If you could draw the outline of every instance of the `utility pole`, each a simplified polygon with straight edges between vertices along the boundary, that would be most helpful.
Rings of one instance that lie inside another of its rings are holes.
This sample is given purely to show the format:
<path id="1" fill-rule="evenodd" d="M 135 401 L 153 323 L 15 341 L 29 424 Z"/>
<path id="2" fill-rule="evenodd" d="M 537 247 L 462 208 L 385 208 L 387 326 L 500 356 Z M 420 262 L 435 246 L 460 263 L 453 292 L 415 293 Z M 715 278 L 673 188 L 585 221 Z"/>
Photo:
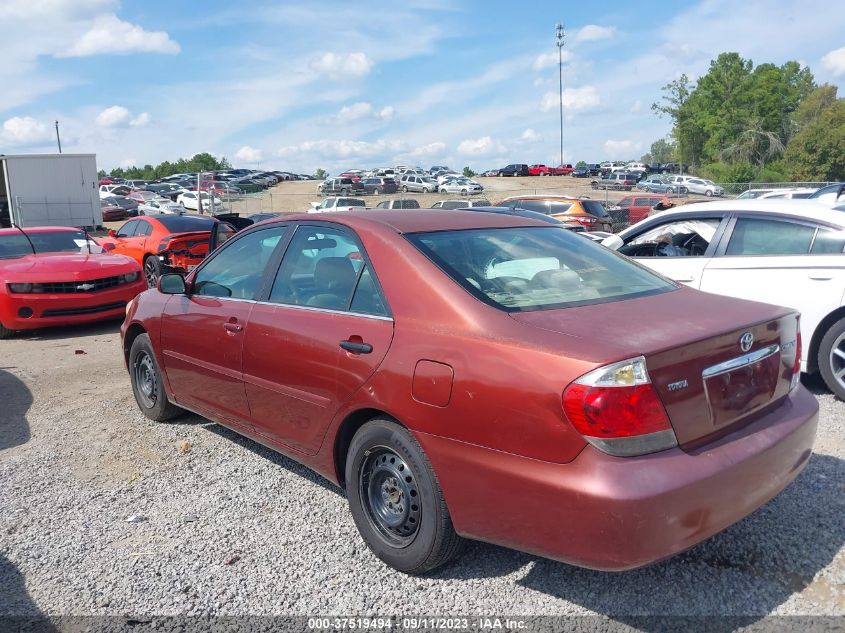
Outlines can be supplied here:
<path id="1" fill-rule="evenodd" d="M 60 139 L 59 130 L 59 123 L 57 119 L 55 122 L 55 127 L 57 140 L 58 148 L 58 153 L 62 153 L 61 143 Z"/>
<path id="2" fill-rule="evenodd" d="M 559 79 L 560 101 L 560 166 L 564 165 L 564 126 L 563 103 L 562 61 L 562 50 L 564 45 L 565 35 L 564 26 L 559 22 L 556 26 L 556 43 L 559 50 Z"/>

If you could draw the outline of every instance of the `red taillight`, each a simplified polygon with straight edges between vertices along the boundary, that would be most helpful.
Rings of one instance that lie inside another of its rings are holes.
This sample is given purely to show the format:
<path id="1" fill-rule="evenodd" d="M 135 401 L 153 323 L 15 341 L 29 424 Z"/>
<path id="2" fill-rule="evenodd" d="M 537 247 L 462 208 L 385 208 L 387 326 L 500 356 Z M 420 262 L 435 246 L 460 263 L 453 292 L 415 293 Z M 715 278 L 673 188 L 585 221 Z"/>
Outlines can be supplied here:
<path id="1" fill-rule="evenodd" d="M 664 407 L 648 376 L 644 357 L 638 357 L 597 369 L 586 374 L 569 385 L 562 395 L 562 403 L 565 414 L 575 429 L 592 445 L 606 453 L 621 456 L 641 455 L 677 446 L 677 440 Z"/>
<path id="2" fill-rule="evenodd" d="M 159 244 L 158 248 L 158 252 L 161 252 L 167 249 L 168 246 L 172 236 L 167 236 L 163 238 Z"/>
<path id="3" fill-rule="evenodd" d="M 802 340 L 800 326 L 800 317 L 798 317 L 796 327 L 795 357 L 794 358 L 792 370 L 792 377 L 790 385 L 790 389 L 796 388 L 800 380 L 802 348 Z"/>

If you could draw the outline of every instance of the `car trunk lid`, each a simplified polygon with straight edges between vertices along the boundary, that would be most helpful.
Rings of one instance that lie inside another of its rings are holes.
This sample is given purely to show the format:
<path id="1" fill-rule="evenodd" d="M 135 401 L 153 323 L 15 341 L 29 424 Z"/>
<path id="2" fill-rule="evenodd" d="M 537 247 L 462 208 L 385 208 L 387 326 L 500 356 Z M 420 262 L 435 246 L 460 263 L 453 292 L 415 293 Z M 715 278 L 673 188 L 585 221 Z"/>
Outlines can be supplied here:
<path id="1" fill-rule="evenodd" d="M 513 313 L 511 317 L 522 323 L 595 342 L 592 359 L 597 366 L 641 355 L 645 357 L 650 378 L 665 408 L 681 448 L 690 449 L 752 421 L 776 405 L 790 391 L 797 337 L 797 314 L 789 309 L 699 292 L 682 288 L 660 295 L 564 309 Z M 746 350 L 740 340 L 747 341 L 752 340 Z"/>

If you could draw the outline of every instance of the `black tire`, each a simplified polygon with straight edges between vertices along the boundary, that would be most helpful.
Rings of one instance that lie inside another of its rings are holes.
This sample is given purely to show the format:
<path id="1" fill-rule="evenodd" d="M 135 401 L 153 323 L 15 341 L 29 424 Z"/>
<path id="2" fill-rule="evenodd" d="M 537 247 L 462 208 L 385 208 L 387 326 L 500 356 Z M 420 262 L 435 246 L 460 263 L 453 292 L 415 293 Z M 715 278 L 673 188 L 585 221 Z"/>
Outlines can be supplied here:
<path id="1" fill-rule="evenodd" d="M 129 357 L 129 368 L 131 384 L 136 401 L 143 414 L 154 421 L 162 422 L 173 418 L 180 414 L 183 410 L 169 401 L 164 390 L 161 373 L 156 361 L 149 337 L 145 332 L 137 336 L 131 347 Z"/>
<path id="2" fill-rule="evenodd" d="M 348 189 L 344 188 L 340 191 L 341 196 L 347 196 L 348 194 Z"/>
<path id="3" fill-rule="evenodd" d="M 348 451 L 345 473 L 346 489 L 352 516 L 363 539 L 374 554 L 392 568 L 410 574 L 423 574 L 445 564 L 459 554 L 464 542 L 456 533 L 438 481 L 421 447 L 408 431 L 389 418 L 376 418 L 363 425 L 354 436 Z"/>
<path id="4" fill-rule="evenodd" d="M 15 335 L 16 331 L 7 328 L 0 322 L 0 340 L 12 338 Z"/>
<path id="5" fill-rule="evenodd" d="M 161 275 L 161 263 L 155 255 L 149 255 L 144 261 L 143 273 L 146 279 L 148 288 L 156 288 L 158 280 Z"/>
<path id="6" fill-rule="evenodd" d="M 707 197 L 712 197 L 713 195 L 713 193 L 710 189 L 706 190 L 704 195 Z"/>
<path id="7" fill-rule="evenodd" d="M 403 186 L 402 189 L 403 192 L 406 193 L 408 192 L 408 188 L 407 186 Z"/>
<path id="8" fill-rule="evenodd" d="M 845 357 L 841 356 L 845 353 L 845 318 L 839 320 L 829 328 L 820 342 L 818 351 L 817 362 L 820 372 L 825 383 L 832 393 L 840 399 L 845 401 Z"/>

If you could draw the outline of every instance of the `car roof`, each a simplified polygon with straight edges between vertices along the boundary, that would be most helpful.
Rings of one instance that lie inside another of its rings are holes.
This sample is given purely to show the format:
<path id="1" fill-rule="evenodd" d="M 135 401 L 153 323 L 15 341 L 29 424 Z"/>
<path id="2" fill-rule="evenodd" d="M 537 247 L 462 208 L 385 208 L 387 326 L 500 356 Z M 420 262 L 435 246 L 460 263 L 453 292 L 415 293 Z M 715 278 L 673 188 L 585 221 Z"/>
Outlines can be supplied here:
<path id="1" fill-rule="evenodd" d="M 845 212 L 828 208 L 816 201 L 803 199 L 746 199 L 740 200 L 732 199 L 688 204 L 673 208 L 654 217 L 664 217 L 711 211 L 728 212 L 757 213 L 800 217 L 821 222 L 839 225 L 845 227 Z"/>
<path id="2" fill-rule="evenodd" d="M 26 233 L 62 232 L 79 232 L 81 229 L 73 227 L 55 226 L 38 226 L 36 227 L 22 227 L 22 230 Z M 11 228 L 6 228 L 0 229 L 0 235 L 13 234 L 19 234 L 21 230 L 13 227 Z"/>
<path id="3" fill-rule="evenodd" d="M 582 199 L 575 196 L 570 196 L 550 194 L 530 194 L 526 195 L 521 195 L 511 196 L 503 199 L 502 202 L 513 200 L 552 200 L 557 201 L 559 200 L 571 202 L 579 202 L 585 200 L 593 200 L 591 199 Z"/>
<path id="4" fill-rule="evenodd" d="M 368 209 L 352 212 L 336 212 L 321 214 L 317 217 L 313 214 L 286 215 L 273 221 L 283 222 L 301 220 L 313 222 L 318 221 L 334 222 L 352 227 L 360 223 L 381 225 L 400 233 L 408 233 L 490 228 L 501 228 L 527 226 L 550 226 L 547 222 L 524 218 L 519 216 L 494 213 L 468 213 L 459 210 L 437 209 Z"/>

